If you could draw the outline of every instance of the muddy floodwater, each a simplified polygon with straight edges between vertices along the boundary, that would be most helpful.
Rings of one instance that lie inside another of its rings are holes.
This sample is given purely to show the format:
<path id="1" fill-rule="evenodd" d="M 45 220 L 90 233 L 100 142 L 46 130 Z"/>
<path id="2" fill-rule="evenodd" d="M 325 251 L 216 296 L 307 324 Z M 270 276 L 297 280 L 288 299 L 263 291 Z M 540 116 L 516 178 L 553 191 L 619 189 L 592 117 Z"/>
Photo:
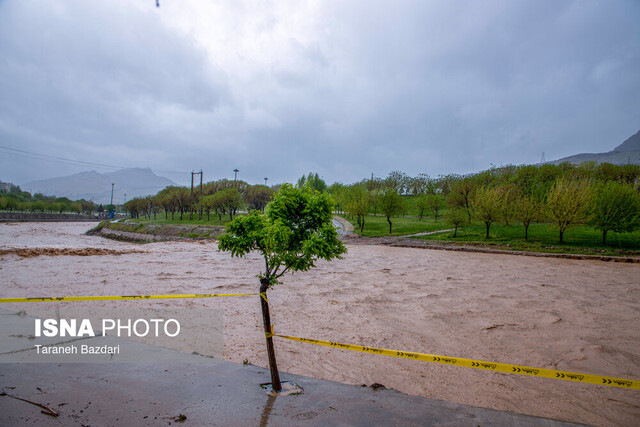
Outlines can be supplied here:
<path id="1" fill-rule="evenodd" d="M 319 262 L 315 270 L 284 277 L 284 282 L 268 292 L 275 333 L 345 343 L 640 380 L 640 264 L 630 264 L 361 245 L 350 245 L 343 261 Z M 218 251 L 215 242 L 168 242 L 139 245 L 83 235 L 94 223 L 24 223 L 0 225 L 0 297 L 220 293 L 257 292 L 262 260 L 257 254 L 238 260 Z M 640 425 L 640 391 L 470 369 L 329 348 L 274 338 L 280 371 L 359 385 L 378 383 L 405 393 L 512 412 L 599 425 Z M 267 362 L 258 296 L 207 299 L 4 304 L 2 308 L 37 314 L 57 304 L 85 308 L 157 307 L 218 309 L 224 312 L 224 359 L 264 366 Z M 190 346 L 188 332 L 181 345 Z"/>

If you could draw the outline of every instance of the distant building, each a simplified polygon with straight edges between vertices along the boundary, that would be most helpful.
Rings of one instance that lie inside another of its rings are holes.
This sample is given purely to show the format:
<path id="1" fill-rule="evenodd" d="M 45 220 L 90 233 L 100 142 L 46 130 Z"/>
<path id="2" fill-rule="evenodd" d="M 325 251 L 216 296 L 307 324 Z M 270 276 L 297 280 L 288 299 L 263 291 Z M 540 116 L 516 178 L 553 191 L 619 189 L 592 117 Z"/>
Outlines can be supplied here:
<path id="1" fill-rule="evenodd" d="M 4 182 L 0 181 L 0 193 L 8 193 L 14 190 L 17 186 L 12 183 Z"/>
<path id="2" fill-rule="evenodd" d="M 0 193 L 5 193 L 9 192 L 13 184 L 5 182 L 0 181 Z"/>

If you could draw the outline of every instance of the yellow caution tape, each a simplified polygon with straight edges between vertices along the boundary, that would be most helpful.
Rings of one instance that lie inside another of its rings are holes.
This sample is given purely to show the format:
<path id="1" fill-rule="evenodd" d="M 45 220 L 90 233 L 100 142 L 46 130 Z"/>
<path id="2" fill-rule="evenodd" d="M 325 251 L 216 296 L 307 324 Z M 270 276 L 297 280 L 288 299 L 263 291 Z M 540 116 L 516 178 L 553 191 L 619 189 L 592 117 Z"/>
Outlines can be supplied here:
<path id="1" fill-rule="evenodd" d="M 508 364 L 427 354 L 369 347 L 318 340 L 273 334 L 278 337 L 290 340 L 349 350 L 376 354 L 442 364 L 515 374 L 572 381 L 640 390 L 640 381 L 603 376 L 578 373 Z"/>
<path id="2" fill-rule="evenodd" d="M 200 294 L 178 295 L 143 295 L 121 296 L 88 296 L 66 297 L 45 297 L 23 298 L 0 298 L 0 303 L 33 302 L 84 301 L 113 300 L 133 300 L 156 299 L 170 299 L 193 298 L 204 298 L 221 297 L 240 296 L 257 295 L 257 293 L 234 293 L 232 294 Z"/>
<path id="3" fill-rule="evenodd" d="M 265 334 L 266 338 L 270 338 L 274 336 L 274 327 L 275 326 L 271 325 L 270 332 L 265 331 Z"/>
<path id="4" fill-rule="evenodd" d="M 268 303 L 268 298 L 267 300 L 266 292 L 263 292 L 259 293 L 259 294 L 266 303 Z"/>

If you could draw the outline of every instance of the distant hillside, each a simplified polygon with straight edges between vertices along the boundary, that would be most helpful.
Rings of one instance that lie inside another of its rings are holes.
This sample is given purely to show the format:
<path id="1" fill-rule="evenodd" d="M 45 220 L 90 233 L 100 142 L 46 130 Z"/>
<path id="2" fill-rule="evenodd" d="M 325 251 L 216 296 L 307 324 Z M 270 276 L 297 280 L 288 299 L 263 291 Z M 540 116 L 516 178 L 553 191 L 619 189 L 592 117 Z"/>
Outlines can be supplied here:
<path id="1" fill-rule="evenodd" d="M 636 151 L 640 151 L 640 130 L 635 135 L 631 136 L 620 145 L 614 149 L 614 152 L 623 152 Z"/>
<path id="2" fill-rule="evenodd" d="M 111 199 L 111 184 L 115 183 L 113 195 L 114 204 L 120 204 L 124 202 L 125 194 L 127 200 L 140 196 L 153 195 L 167 186 L 176 184 L 168 178 L 161 177 L 155 174 L 148 168 L 122 169 L 115 172 L 101 174 L 95 171 L 83 172 L 68 176 L 54 178 L 29 182 L 21 186 L 23 190 L 29 191 L 33 194 L 42 193 L 49 196 L 66 197 L 72 200 L 84 199 L 92 200 L 96 203 L 109 204 Z"/>
<path id="3" fill-rule="evenodd" d="M 547 162 L 545 163 L 558 164 L 565 162 L 576 164 L 580 164 L 587 161 L 594 161 L 598 163 L 627 164 L 640 164 L 640 130 L 637 133 L 626 140 L 612 151 L 604 153 L 582 153 Z"/>

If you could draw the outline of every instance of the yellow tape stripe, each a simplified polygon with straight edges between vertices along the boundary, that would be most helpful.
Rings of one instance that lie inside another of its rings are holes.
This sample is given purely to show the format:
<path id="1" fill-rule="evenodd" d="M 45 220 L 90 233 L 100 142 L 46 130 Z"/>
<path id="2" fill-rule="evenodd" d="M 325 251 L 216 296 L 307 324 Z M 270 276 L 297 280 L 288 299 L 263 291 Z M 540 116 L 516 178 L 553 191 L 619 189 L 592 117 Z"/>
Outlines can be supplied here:
<path id="1" fill-rule="evenodd" d="M 461 358 L 385 349 L 318 340 L 273 334 L 275 336 L 290 340 L 325 346 L 355 351 L 423 361 L 470 368 L 523 375 L 564 380 L 610 386 L 640 390 L 640 381 L 604 376 L 586 374 L 523 366 Z"/>
<path id="2" fill-rule="evenodd" d="M 204 298 L 221 297 L 240 296 L 257 295 L 257 293 L 234 293 L 232 294 L 201 294 L 179 295 L 143 295 L 121 296 L 88 296 L 66 297 L 46 297 L 24 298 L 0 298 L 0 303 L 33 302 L 84 301 L 115 300 L 133 300 L 156 299 L 170 299 L 193 298 Z"/>

